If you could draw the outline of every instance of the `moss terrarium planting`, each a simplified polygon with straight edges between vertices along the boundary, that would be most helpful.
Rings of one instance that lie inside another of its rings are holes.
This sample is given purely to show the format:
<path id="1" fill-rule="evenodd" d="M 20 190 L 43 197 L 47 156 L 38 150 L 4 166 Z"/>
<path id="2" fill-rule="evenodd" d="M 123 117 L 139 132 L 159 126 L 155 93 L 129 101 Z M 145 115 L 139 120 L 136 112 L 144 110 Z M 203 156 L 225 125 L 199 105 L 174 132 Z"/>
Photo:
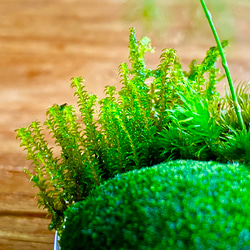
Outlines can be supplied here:
<path id="1" fill-rule="evenodd" d="M 147 68 L 144 58 L 146 52 L 153 52 L 150 41 L 147 37 L 137 40 L 134 27 L 130 29 L 129 44 L 129 58 L 130 66 L 123 62 L 119 67 L 122 87 L 119 91 L 113 86 L 105 86 L 106 97 L 100 100 L 96 95 L 88 93 L 81 77 L 73 78 L 71 84 L 78 99 L 78 110 L 70 104 L 54 105 L 48 109 L 46 121 L 42 124 L 38 121 L 32 122 L 30 126 L 18 129 L 17 136 L 27 152 L 27 159 L 31 160 L 34 166 L 34 172 L 26 171 L 38 189 L 38 205 L 46 209 L 51 217 L 50 230 L 56 229 L 61 237 L 61 245 L 63 249 L 95 249 L 185 249 L 192 244 L 193 249 L 200 244 L 204 249 L 250 245 L 249 238 L 249 227 L 246 217 L 248 213 L 248 168 L 250 164 L 250 134 L 249 130 L 250 116 L 249 87 L 244 83 L 234 90 L 224 53 L 228 41 L 220 43 L 212 22 L 209 22 L 216 37 L 217 47 L 211 47 L 202 62 L 192 61 L 187 72 L 183 70 L 175 49 L 166 49 L 162 52 L 159 65 L 154 69 Z M 226 90 L 225 97 L 221 97 L 215 86 L 226 76 L 229 82 L 230 91 Z M 45 137 L 45 129 L 50 133 L 60 151 L 60 157 L 56 156 Z M 221 55 L 226 74 L 221 74 L 216 64 Z M 160 220 L 160 214 L 164 214 L 164 219 Z M 205 11 L 207 6 L 201 1 Z M 120 243 L 116 242 L 117 238 L 122 239 Z M 124 231 L 123 237 L 118 234 Z M 216 231 L 215 225 L 221 229 Z M 146 221 L 149 226 L 145 229 Z M 117 235 L 112 233 L 117 230 Z"/>

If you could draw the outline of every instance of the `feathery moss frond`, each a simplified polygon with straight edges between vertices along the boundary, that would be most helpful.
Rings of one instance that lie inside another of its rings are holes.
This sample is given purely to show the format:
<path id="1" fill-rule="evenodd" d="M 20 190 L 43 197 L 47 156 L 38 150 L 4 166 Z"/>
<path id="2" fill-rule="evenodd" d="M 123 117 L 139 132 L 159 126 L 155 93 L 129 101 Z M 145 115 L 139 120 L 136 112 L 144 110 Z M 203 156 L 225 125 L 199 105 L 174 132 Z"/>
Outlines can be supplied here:
<path id="1" fill-rule="evenodd" d="M 249 162 L 249 133 L 238 133 L 238 125 L 235 114 L 232 110 L 233 105 L 232 98 L 229 93 L 223 100 L 216 90 L 216 84 L 223 78 L 215 64 L 219 54 L 216 47 L 210 48 L 204 60 L 199 65 L 196 61 L 191 62 L 189 72 L 184 72 L 174 49 L 163 50 L 158 67 L 154 69 L 147 68 L 144 58 L 146 51 L 152 51 L 149 39 L 145 37 L 137 41 L 135 34 L 135 29 L 131 29 L 129 40 L 129 56 L 130 66 L 123 62 L 119 67 L 119 74 L 121 79 L 122 87 L 118 92 L 114 86 L 105 86 L 105 97 L 99 101 L 96 95 L 89 94 L 85 87 L 83 77 L 72 78 L 71 87 L 75 89 L 75 95 L 78 99 L 78 106 L 81 117 L 77 117 L 77 111 L 72 105 L 54 105 L 47 110 L 47 118 L 43 126 L 38 122 L 33 122 L 28 128 L 21 128 L 17 130 L 17 136 L 21 141 L 20 145 L 27 151 L 27 159 L 31 160 L 34 167 L 34 173 L 25 170 L 39 190 L 38 197 L 38 204 L 48 210 L 48 215 L 52 215 L 50 229 L 56 229 L 60 231 L 64 218 L 64 211 L 73 204 L 87 198 L 91 190 L 118 174 L 122 174 L 132 170 L 153 165 L 171 159 L 191 159 L 208 160 Z M 247 87 L 238 87 L 237 92 L 240 103 L 245 124 L 249 129 L 250 117 L 250 99 Z M 55 157 L 53 148 L 48 147 L 48 141 L 44 133 L 44 129 L 48 130 L 61 154 Z M 232 150 L 242 150 L 240 157 L 232 154 Z"/>

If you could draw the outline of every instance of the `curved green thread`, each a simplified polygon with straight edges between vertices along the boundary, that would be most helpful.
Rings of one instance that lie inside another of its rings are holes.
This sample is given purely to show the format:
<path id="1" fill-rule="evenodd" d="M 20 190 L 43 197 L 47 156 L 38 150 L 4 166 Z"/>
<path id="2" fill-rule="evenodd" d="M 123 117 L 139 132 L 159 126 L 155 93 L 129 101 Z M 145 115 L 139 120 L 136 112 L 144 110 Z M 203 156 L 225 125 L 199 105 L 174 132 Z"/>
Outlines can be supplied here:
<path id="1" fill-rule="evenodd" d="M 230 72 L 222 46 L 218 35 L 216 29 L 212 20 L 212 16 L 207 7 L 204 0 L 200 0 L 202 6 L 209 23 L 210 27 L 212 31 L 218 47 L 222 60 L 222 65 L 225 71 L 229 85 L 232 96 L 233 101 L 235 110 L 238 120 L 240 127 L 242 130 L 246 128 L 245 127 L 241 113 L 241 109 L 238 103 L 236 94 L 231 76 Z"/>

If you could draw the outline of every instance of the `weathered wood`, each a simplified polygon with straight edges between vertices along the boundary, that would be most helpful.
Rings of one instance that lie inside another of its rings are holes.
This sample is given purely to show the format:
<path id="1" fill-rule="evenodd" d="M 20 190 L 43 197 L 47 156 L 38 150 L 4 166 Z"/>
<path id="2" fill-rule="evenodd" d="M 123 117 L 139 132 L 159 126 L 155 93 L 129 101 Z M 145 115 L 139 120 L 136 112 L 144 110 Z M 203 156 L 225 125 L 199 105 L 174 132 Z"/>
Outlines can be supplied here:
<path id="1" fill-rule="evenodd" d="M 16 216 L 0 216 L 0 249 L 53 249 L 54 233 L 50 232 L 47 227 L 48 223 L 48 219 L 34 217 L 29 215 L 24 215 L 20 217 L 20 215 Z"/>
<path id="2" fill-rule="evenodd" d="M 48 230 L 49 219 L 46 218 L 46 212 L 37 208 L 36 199 L 34 198 L 35 192 L 25 173 L 23 172 L 23 168 L 6 165 L 0 165 L 0 184 L 1 182 L 0 191 L 0 249 L 53 249 L 53 241 L 54 233 Z"/>

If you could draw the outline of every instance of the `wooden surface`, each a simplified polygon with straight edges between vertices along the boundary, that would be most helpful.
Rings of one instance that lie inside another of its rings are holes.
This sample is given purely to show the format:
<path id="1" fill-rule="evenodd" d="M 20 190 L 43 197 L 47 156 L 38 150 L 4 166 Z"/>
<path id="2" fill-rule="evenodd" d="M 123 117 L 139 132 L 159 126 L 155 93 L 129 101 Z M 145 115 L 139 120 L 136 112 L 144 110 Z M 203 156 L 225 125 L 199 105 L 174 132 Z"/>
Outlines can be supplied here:
<path id="1" fill-rule="evenodd" d="M 0 7 L 0 167 L 0 250 L 15 249 L 53 249 L 54 233 L 47 230 L 49 220 L 45 219 L 46 212 L 37 208 L 36 201 L 34 197 L 36 193 L 23 170 L 24 167 L 31 169 L 30 163 L 25 160 L 26 156 L 15 137 L 15 129 L 23 126 L 27 126 L 34 120 L 44 121 L 46 109 L 54 103 L 60 104 L 64 103 L 75 104 L 76 100 L 70 87 L 70 78 L 74 76 L 84 76 L 89 90 L 102 97 L 104 86 L 113 84 L 120 87 L 117 71 L 118 65 L 127 59 L 127 52 L 128 30 L 133 24 L 122 20 L 124 1 L 119 0 L 0 0 Z M 159 63 L 158 58 L 162 49 L 166 47 L 175 47 L 185 68 L 193 58 L 203 58 L 207 48 L 214 45 L 213 38 L 208 35 L 206 39 L 196 35 L 196 38 L 186 38 L 181 35 L 185 28 L 186 23 L 182 22 L 180 15 L 178 20 L 167 34 L 163 32 L 161 38 L 152 38 L 152 44 L 156 49 L 156 53 L 150 56 L 149 65 L 154 67 Z M 228 52 L 229 63 L 233 74 L 233 79 L 249 81 L 250 77 L 250 28 L 248 16 L 249 10 L 242 5 L 235 5 L 233 8 L 238 19 L 236 23 L 235 40 Z M 142 36 L 142 28 L 137 24 L 138 37 Z"/>

